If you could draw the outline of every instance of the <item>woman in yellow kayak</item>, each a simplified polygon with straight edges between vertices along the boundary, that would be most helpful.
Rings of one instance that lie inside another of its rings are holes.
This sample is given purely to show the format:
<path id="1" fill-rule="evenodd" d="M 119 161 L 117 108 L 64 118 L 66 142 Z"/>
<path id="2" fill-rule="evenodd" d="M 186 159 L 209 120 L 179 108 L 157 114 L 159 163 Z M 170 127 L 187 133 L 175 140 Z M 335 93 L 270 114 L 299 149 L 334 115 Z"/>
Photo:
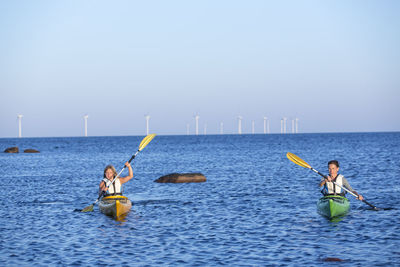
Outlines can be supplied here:
<path id="1" fill-rule="evenodd" d="M 340 174 L 338 174 L 339 168 L 339 162 L 335 160 L 333 160 L 328 162 L 328 166 L 329 174 L 326 179 L 322 179 L 319 185 L 320 187 L 324 186 L 324 188 L 321 192 L 325 195 L 329 194 L 340 195 L 344 196 L 345 195 L 345 191 L 342 192 L 342 188 L 339 187 L 341 186 L 347 189 L 357 195 L 357 199 L 358 199 L 362 201 L 363 200 L 363 196 L 354 191 L 344 176 Z M 336 185 L 332 182 L 334 182 L 340 186 Z"/>
<path id="2" fill-rule="evenodd" d="M 129 172 L 128 176 L 124 177 L 117 177 L 113 183 L 112 182 L 117 175 L 116 169 L 111 165 L 106 166 L 104 170 L 104 175 L 103 179 L 100 183 L 99 185 L 99 189 L 101 193 L 105 192 L 105 196 L 116 195 L 122 195 L 122 184 L 126 183 L 127 182 L 133 178 L 133 173 L 132 168 L 129 162 L 126 162 L 125 165 L 128 168 Z"/>

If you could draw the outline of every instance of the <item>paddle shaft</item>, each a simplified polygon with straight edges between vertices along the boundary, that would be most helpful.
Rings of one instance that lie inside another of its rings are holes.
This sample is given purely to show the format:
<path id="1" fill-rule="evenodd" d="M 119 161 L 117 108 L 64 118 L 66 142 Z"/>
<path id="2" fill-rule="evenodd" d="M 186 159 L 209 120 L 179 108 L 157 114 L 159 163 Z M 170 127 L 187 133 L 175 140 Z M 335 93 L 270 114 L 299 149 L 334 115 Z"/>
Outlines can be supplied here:
<path id="1" fill-rule="evenodd" d="M 150 141 L 155 137 L 155 134 L 150 134 L 145 137 L 140 144 L 138 149 L 134 155 L 130 158 L 128 162 L 131 163 L 131 162 L 137 155 L 141 150 L 145 148 Z M 109 185 L 113 184 L 114 182 L 120 175 L 124 170 L 126 167 L 125 165 L 120 172 L 116 175 Z M 103 194 L 102 192 L 99 196 L 99 197 L 95 203 L 100 199 Z M 106 190 L 107 190 L 109 186 L 108 187 L 106 183 Z"/>
<path id="2" fill-rule="evenodd" d="M 140 151 L 146 147 L 149 143 L 156 135 L 157 134 L 149 134 L 142 140 L 136 153 L 130 158 L 128 162 L 130 163 L 137 155 Z M 105 191 L 102 190 L 99 195 L 99 196 L 95 202 L 89 206 L 81 210 L 81 212 L 93 211 L 93 208 L 95 204 L 99 201 L 104 194 Z M 116 178 L 120 177 L 119 176 L 123 171 L 126 167 L 127 166 L 124 166 L 121 171 L 117 174 L 109 185 L 110 185 L 114 182 Z M 108 187 L 106 183 L 106 190 L 107 190 L 109 186 Z"/>
<path id="3" fill-rule="evenodd" d="M 359 196 L 355 194 L 346 188 L 338 184 L 334 181 L 332 181 L 335 185 L 340 187 L 342 189 L 349 193 L 355 197 L 357 197 Z M 328 177 L 318 171 L 311 167 L 310 168 L 310 169 L 326 179 Z M 366 204 L 375 209 L 376 209 L 378 208 L 373 205 L 369 203 L 365 200 L 363 199 L 362 201 Z"/>
<path id="4" fill-rule="evenodd" d="M 295 155 L 295 154 L 288 152 L 287 155 L 288 159 L 295 163 L 296 164 L 302 167 L 310 169 L 326 179 L 328 177 L 313 168 L 306 162 L 302 159 Z M 341 188 L 346 191 L 353 195 L 353 196 L 358 197 L 357 195 L 343 187 L 339 185 L 335 182 L 333 180 L 333 183 Z M 363 199 L 362 201 L 366 204 L 373 208 L 373 209 L 378 210 L 378 208 L 373 205 L 369 203 L 365 200 Z"/>
<path id="5" fill-rule="evenodd" d="M 99 197 L 95 203 L 97 203 L 102 196 L 104 191 L 108 191 L 107 190 L 111 184 L 113 184 L 115 180 L 119 177 L 126 167 L 125 165 L 121 170 L 114 178 L 108 186 L 107 185 L 106 183 L 106 188 L 104 189 L 107 189 L 103 191 L 99 196 Z M 140 151 L 139 149 L 130 159 L 128 162 L 131 163 L 131 162 L 137 155 Z"/>
<path id="6" fill-rule="evenodd" d="M 106 190 L 101 192 L 99 195 L 99 196 L 95 202 L 91 205 L 93 207 L 102 197 L 104 193 L 108 188 L 107 183 L 106 185 Z M 115 180 L 119 177 L 126 167 L 125 165 L 121 170 L 114 178 L 109 185 L 113 184 Z M 140 148 L 130 159 L 128 162 L 130 163 L 136 156 L 140 151 Z"/>

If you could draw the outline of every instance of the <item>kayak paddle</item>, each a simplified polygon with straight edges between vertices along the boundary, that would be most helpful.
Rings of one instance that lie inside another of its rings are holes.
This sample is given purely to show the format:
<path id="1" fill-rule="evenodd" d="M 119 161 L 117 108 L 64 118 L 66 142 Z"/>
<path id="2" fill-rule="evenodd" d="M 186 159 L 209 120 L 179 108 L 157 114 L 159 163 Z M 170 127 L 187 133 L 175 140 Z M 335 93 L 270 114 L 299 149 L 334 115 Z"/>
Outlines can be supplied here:
<path id="1" fill-rule="evenodd" d="M 296 164 L 302 167 L 310 169 L 326 179 L 328 177 L 313 168 L 306 162 L 302 159 L 296 155 L 292 153 L 288 152 L 287 154 L 287 158 Z M 356 197 L 358 197 L 358 196 L 349 190 L 341 186 L 334 181 L 333 182 L 334 184 L 338 186 L 352 195 Z M 374 210 L 378 210 L 379 209 L 375 206 L 369 203 L 364 199 L 362 201 L 366 204 L 373 208 Z"/>
<path id="2" fill-rule="evenodd" d="M 149 134 L 142 140 L 137 151 L 136 152 L 130 159 L 128 162 L 130 163 L 136 156 L 139 152 L 145 148 L 156 135 L 157 134 Z M 81 212 L 89 212 L 93 211 L 94 205 L 100 200 L 103 195 L 104 191 L 102 191 L 96 201 L 92 204 L 88 206 L 81 210 Z M 117 174 L 110 184 L 110 185 L 114 182 L 116 178 L 118 178 L 121 173 L 123 172 L 126 167 L 127 166 L 124 166 L 121 171 Z"/>

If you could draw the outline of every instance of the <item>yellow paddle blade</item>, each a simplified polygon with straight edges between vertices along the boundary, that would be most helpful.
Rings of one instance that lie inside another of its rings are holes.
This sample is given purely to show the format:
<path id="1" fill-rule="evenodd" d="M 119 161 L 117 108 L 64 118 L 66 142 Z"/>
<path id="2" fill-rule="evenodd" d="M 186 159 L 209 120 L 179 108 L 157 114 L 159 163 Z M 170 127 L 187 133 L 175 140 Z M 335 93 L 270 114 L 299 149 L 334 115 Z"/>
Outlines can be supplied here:
<path id="1" fill-rule="evenodd" d="M 139 149 L 138 150 L 140 151 L 146 147 L 151 140 L 157 135 L 155 134 L 150 134 L 146 136 L 141 142 L 139 146 Z"/>
<path id="2" fill-rule="evenodd" d="M 94 205 L 93 204 L 81 210 L 81 212 L 92 212 L 94 207 Z"/>
<path id="3" fill-rule="evenodd" d="M 305 168 L 307 168 L 311 169 L 311 166 L 306 162 L 294 154 L 289 152 L 288 152 L 286 156 L 287 156 L 287 158 L 296 164 Z"/>

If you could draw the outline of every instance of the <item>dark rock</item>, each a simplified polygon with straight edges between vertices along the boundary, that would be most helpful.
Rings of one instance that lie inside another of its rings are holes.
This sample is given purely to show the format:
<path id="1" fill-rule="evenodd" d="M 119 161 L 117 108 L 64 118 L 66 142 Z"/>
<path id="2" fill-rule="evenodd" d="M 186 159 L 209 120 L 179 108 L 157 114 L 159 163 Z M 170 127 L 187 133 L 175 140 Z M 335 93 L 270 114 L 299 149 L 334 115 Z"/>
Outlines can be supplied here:
<path id="1" fill-rule="evenodd" d="M 154 181 L 154 182 L 161 183 L 193 183 L 205 182 L 206 178 L 203 174 L 199 173 L 181 173 L 183 174 L 177 173 L 173 173 L 161 177 Z"/>
<path id="2" fill-rule="evenodd" d="M 323 260 L 323 261 L 328 262 L 339 262 L 343 261 L 343 260 L 339 258 L 335 258 L 329 257 L 324 259 Z"/>
<path id="3" fill-rule="evenodd" d="M 12 147 L 8 148 L 5 150 L 4 149 L 4 153 L 19 153 L 19 148 L 17 147 Z"/>
<path id="4" fill-rule="evenodd" d="M 25 148 L 24 153 L 41 153 L 37 150 L 33 149 L 26 149 Z"/>

